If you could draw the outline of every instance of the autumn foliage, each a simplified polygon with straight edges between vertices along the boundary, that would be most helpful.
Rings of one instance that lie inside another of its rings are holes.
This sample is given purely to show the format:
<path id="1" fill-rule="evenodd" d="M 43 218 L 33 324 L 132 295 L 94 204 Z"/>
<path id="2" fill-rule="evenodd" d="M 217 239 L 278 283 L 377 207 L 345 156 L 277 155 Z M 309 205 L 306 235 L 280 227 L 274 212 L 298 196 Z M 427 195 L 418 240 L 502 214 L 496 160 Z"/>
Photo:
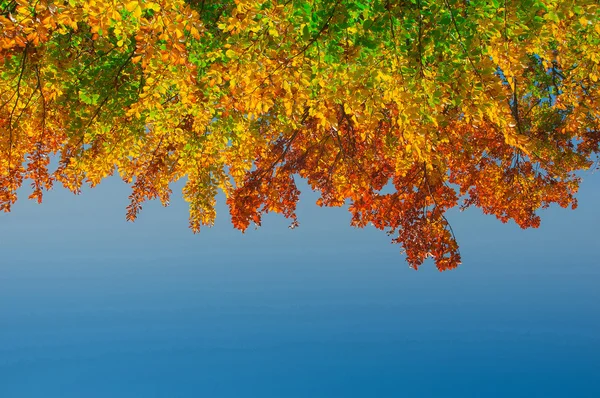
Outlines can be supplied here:
<path id="1" fill-rule="evenodd" d="M 576 172 L 590 168 L 599 150 L 600 84 L 600 7 L 596 1 L 578 0 L 187 0 L 0 0 L 0 207 L 8 212 L 17 199 L 17 190 L 27 179 L 33 189 L 29 197 L 41 202 L 43 192 L 58 183 L 77 194 L 84 183 L 92 186 L 116 172 L 132 187 L 126 218 L 135 219 L 145 200 L 158 199 L 167 206 L 173 181 L 186 179 L 183 196 L 190 206 L 190 227 L 195 231 L 215 221 L 215 196 L 220 189 L 226 194 L 234 227 L 244 230 L 267 212 L 281 213 L 297 225 L 295 210 L 299 195 L 295 179 L 302 178 L 321 195 L 318 206 L 349 206 L 354 226 L 372 225 L 389 233 L 405 250 L 408 262 L 415 268 L 431 256 L 441 271 L 460 264 L 459 250 L 445 213 L 450 208 L 475 206 L 505 222 L 512 219 L 523 228 L 539 226 L 537 210 L 553 204 L 575 207 L 579 179 Z M 51 157 L 59 159 L 57 168 L 50 168 Z"/>

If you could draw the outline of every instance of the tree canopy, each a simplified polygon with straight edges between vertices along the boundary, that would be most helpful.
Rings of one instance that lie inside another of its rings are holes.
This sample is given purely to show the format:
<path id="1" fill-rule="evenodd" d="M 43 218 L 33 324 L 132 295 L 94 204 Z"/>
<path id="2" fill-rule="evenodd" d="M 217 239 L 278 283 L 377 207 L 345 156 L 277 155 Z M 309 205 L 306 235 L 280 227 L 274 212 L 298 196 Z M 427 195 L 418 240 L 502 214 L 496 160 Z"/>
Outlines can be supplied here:
<path id="1" fill-rule="evenodd" d="M 317 206 L 349 206 L 353 226 L 372 225 L 389 233 L 403 248 L 410 266 L 417 267 L 430 256 L 441 271 L 460 264 L 459 248 L 445 214 L 450 208 L 475 206 L 505 222 L 512 220 L 523 228 L 539 226 L 538 210 L 554 203 L 575 208 L 579 178 L 577 172 L 591 167 L 599 151 L 600 7 L 596 1 L 573 0 L 0 0 L 0 208 L 8 212 L 17 199 L 17 190 L 28 179 L 33 190 L 29 198 L 42 202 L 43 191 L 58 183 L 77 194 L 84 183 L 94 186 L 116 171 L 132 188 L 126 218 L 134 221 L 145 200 L 157 199 L 168 206 L 173 182 L 185 178 L 183 197 L 189 204 L 192 231 L 214 224 L 216 192 L 224 191 L 234 227 L 242 230 L 261 223 L 262 213 L 279 212 L 297 225 L 295 210 L 299 195 L 295 179 L 304 178 L 320 195 Z M 52 157 L 59 159 L 57 168 L 50 167 Z"/>

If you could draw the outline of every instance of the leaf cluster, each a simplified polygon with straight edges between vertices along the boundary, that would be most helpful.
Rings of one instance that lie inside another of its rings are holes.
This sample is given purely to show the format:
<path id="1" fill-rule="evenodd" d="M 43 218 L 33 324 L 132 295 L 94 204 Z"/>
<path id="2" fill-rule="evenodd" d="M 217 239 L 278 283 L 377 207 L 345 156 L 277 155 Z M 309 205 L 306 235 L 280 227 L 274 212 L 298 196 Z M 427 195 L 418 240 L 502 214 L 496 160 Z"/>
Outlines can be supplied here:
<path id="1" fill-rule="evenodd" d="M 348 206 L 354 227 L 372 225 L 387 232 L 404 249 L 408 261 L 415 269 L 431 256 L 440 270 L 455 268 L 461 262 L 458 245 L 445 213 L 451 208 L 475 206 L 505 222 L 512 220 L 523 228 L 539 226 L 538 210 L 553 204 L 575 207 L 580 171 L 592 167 L 599 150 L 600 7 L 595 1 L 531 0 L 125 0 L 1 0 L 0 11 L 0 208 L 9 212 L 25 179 L 33 186 L 30 198 L 42 201 L 43 192 L 58 183 L 77 194 L 84 183 L 93 186 L 116 172 L 132 187 L 126 218 L 134 221 L 146 200 L 157 199 L 168 206 L 173 182 L 186 179 L 183 196 L 190 206 L 190 226 L 195 232 L 214 223 L 216 194 L 224 191 L 234 227 L 244 230 L 252 224 L 260 225 L 263 213 L 278 212 L 298 225 L 295 211 L 299 196 L 296 179 L 302 178 L 321 195 L 318 206 Z M 50 170 L 50 158 L 58 158 L 58 168 Z"/>

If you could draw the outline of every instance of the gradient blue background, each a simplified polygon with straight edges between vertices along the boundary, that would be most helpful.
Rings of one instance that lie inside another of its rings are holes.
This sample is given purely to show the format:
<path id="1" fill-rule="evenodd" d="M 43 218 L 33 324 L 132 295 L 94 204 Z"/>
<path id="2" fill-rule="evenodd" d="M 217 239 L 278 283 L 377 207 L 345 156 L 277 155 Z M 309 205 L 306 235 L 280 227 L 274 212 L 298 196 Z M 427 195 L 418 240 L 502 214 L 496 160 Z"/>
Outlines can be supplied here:
<path id="1" fill-rule="evenodd" d="M 439 274 L 430 262 L 416 272 L 408 268 L 398 250 L 384 233 L 373 229 L 357 230 L 349 227 L 349 215 L 345 209 L 322 209 L 314 206 L 315 194 L 304 188 L 299 207 L 300 229 L 287 230 L 288 220 L 268 215 L 262 228 L 242 234 L 232 228 L 222 200 L 219 204 L 217 225 L 194 236 L 187 228 L 187 208 L 176 188 L 172 206 L 164 209 L 157 203 L 147 204 L 135 224 L 123 221 L 129 189 L 116 177 L 77 197 L 59 188 L 47 194 L 43 205 L 20 199 L 12 213 L 0 215 L 0 398 L 187 397 L 600 397 L 600 268 L 598 234 L 600 223 L 600 174 L 585 173 L 578 211 L 553 208 L 543 212 L 542 228 L 522 231 L 512 223 L 506 225 L 473 209 L 450 217 L 460 242 L 464 264 L 457 270 Z"/>

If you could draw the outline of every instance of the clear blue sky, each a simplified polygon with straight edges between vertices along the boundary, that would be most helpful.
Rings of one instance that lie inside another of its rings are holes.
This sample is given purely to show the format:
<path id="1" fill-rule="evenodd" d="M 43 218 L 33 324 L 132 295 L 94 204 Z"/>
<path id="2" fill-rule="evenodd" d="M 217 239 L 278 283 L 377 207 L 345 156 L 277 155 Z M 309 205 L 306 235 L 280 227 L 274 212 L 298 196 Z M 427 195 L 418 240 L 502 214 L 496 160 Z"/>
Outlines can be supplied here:
<path id="1" fill-rule="evenodd" d="M 304 188 L 299 207 L 300 228 L 287 230 L 288 221 L 276 216 L 267 217 L 262 228 L 242 234 L 232 228 L 223 202 L 219 204 L 217 225 L 194 236 L 187 227 L 187 208 L 176 189 L 171 208 L 147 203 L 136 224 L 123 221 L 129 189 L 115 177 L 77 197 L 59 188 L 48 193 L 42 206 L 22 199 L 10 214 L 0 214 L 0 398 L 190 397 L 332 398 L 373 397 L 600 397 L 600 261 L 598 257 L 600 174 L 587 173 L 579 198 L 581 207 L 576 211 L 554 208 L 544 212 L 541 229 L 524 231 L 473 210 L 450 217 L 461 244 L 464 264 L 457 270 L 439 274 L 429 262 L 418 271 L 410 270 L 386 234 L 372 229 L 358 230 L 349 227 L 350 216 L 344 209 L 324 209 L 314 206 L 316 195 Z"/>

